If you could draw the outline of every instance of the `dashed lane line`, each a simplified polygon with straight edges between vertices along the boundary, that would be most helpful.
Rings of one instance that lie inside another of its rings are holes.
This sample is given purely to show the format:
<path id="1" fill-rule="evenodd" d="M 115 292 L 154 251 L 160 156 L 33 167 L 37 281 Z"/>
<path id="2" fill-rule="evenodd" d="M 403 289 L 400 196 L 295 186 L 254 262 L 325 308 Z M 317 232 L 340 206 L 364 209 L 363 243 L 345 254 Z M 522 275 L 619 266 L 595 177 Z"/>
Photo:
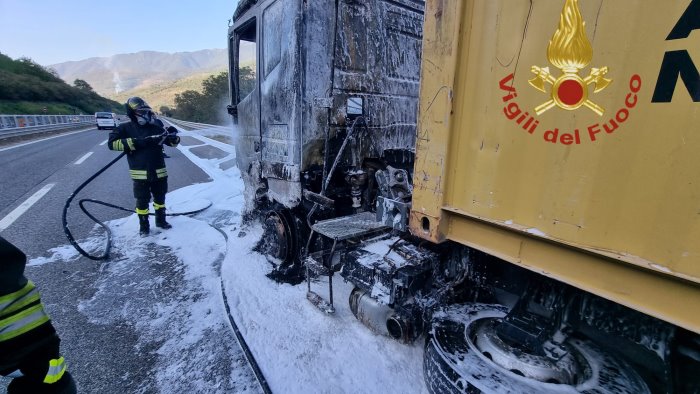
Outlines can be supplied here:
<path id="1" fill-rule="evenodd" d="M 98 145 L 102 146 L 105 145 L 108 141 L 109 140 L 104 140 L 103 142 Z"/>
<path id="2" fill-rule="evenodd" d="M 93 152 L 89 152 L 83 156 L 74 163 L 76 165 L 82 164 L 85 160 L 93 154 Z"/>
<path id="3" fill-rule="evenodd" d="M 56 183 L 51 183 L 46 185 L 35 193 L 11 212 L 0 221 L 0 232 L 5 230 L 13 223 L 23 214 L 28 210 L 39 200 L 50 191 L 50 189 L 54 187 Z"/>

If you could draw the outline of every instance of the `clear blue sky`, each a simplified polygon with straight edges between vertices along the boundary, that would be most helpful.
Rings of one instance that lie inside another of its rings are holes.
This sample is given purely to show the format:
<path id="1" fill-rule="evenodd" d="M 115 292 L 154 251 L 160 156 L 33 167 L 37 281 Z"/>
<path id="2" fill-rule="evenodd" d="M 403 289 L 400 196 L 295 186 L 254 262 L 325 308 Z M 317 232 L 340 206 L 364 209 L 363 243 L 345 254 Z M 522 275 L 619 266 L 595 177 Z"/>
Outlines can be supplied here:
<path id="1" fill-rule="evenodd" d="M 116 1 L 90 0 L 0 0 L 0 52 L 13 58 L 28 57 L 43 65 L 48 65 L 67 61 L 149 50 L 168 52 L 182 52 L 226 47 L 228 19 L 232 17 L 239 0 L 140 0 L 120 0 Z"/>

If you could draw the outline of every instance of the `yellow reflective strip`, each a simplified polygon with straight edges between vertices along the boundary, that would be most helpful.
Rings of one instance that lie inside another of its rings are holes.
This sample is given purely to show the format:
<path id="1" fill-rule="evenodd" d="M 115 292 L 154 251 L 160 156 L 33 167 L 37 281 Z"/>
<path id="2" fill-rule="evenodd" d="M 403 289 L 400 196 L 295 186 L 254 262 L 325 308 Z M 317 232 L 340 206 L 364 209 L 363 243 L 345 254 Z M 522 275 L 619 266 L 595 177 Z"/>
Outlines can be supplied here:
<path id="1" fill-rule="evenodd" d="M 156 170 L 157 179 L 158 178 L 162 178 L 167 177 L 167 171 L 164 167 L 163 169 Z"/>
<path id="2" fill-rule="evenodd" d="M 47 314 L 45 313 L 41 304 L 23 311 L 13 316 L 0 321 L 0 342 L 8 340 L 23 334 L 49 321 L 50 320 Z"/>
<path id="3" fill-rule="evenodd" d="M 126 141 L 130 149 L 131 150 L 135 150 L 135 148 L 134 143 L 132 138 L 127 138 Z"/>
<path id="4" fill-rule="evenodd" d="M 7 326 L 20 320 L 38 311 L 43 309 L 42 305 L 39 304 L 18 313 L 0 320 L 0 332 Z"/>
<path id="5" fill-rule="evenodd" d="M 59 359 L 53 359 L 49 361 L 49 369 L 45 378 L 44 379 L 44 383 L 51 384 L 58 382 L 62 377 L 66 370 L 66 365 L 64 357 L 60 357 Z"/>
<path id="6" fill-rule="evenodd" d="M 149 209 L 142 209 L 136 208 L 135 211 L 136 213 L 141 215 L 145 215 L 149 214 Z"/>
<path id="7" fill-rule="evenodd" d="M 0 308 L 0 316 L 7 315 L 24 307 L 30 304 L 39 300 L 40 296 L 38 290 L 34 289 L 30 293 L 17 299 L 19 301 L 14 303 L 10 303 L 8 307 L 4 308 Z"/>
<path id="8" fill-rule="evenodd" d="M 1 303 L 19 298 L 25 295 L 35 288 L 35 286 L 33 282 L 32 281 L 28 281 L 26 285 L 21 289 L 15 292 L 0 297 L 0 303 Z"/>
<path id="9" fill-rule="evenodd" d="M 130 170 L 130 172 L 132 179 L 140 180 L 144 180 L 147 179 L 147 171 L 145 170 Z"/>
<path id="10" fill-rule="evenodd" d="M 154 209 L 161 209 L 166 207 L 165 204 L 159 204 L 154 202 L 153 205 Z"/>

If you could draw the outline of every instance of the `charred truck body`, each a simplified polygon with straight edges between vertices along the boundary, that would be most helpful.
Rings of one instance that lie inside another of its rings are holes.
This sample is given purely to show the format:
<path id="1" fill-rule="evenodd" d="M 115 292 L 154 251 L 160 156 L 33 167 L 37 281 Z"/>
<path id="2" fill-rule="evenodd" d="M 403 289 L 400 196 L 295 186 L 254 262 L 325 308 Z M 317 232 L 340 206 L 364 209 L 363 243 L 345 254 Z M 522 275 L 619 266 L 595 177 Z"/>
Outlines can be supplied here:
<path id="1" fill-rule="evenodd" d="M 700 392 L 700 138 L 695 102 L 700 101 L 700 75 L 687 48 L 697 47 L 700 1 L 680 0 L 643 4 L 634 1 L 412 0 L 240 0 L 229 34 L 232 101 L 228 111 L 237 123 L 237 159 L 246 187 L 246 210 L 261 215 L 266 229 L 261 249 L 275 265 L 274 276 L 307 281 L 309 300 L 326 312 L 333 313 L 332 283 L 335 272 L 356 286 L 349 299 L 353 314 L 374 330 L 407 343 L 426 336 L 424 375 L 431 392 L 585 392 L 589 393 Z M 311 279 L 328 275 L 328 290 Z"/>

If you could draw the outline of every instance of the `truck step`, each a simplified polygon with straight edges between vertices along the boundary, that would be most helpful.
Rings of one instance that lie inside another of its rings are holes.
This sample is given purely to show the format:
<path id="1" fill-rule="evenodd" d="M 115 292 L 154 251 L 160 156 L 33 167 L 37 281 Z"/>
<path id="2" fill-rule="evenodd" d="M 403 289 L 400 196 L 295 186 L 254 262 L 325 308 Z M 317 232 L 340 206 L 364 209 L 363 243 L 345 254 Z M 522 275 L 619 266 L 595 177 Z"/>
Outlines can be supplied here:
<path id="1" fill-rule="evenodd" d="M 340 241 L 355 238 L 361 237 L 390 229 L 381 222 L 376 220 L 376 215 L 371 212 L 364 212 L 357 214 L 316 222 L 312 227 L 315 232 L 331 239 Z"/>
<path id="2" fill-rule="evenodd" d="M 322 257 L 322 253 L 314 253 L 307 256 L 304 260 L 305 265 L 314 275 L 318 276 L 325 275 L 329 275 L 330 271 L 323 263 Z"/>

